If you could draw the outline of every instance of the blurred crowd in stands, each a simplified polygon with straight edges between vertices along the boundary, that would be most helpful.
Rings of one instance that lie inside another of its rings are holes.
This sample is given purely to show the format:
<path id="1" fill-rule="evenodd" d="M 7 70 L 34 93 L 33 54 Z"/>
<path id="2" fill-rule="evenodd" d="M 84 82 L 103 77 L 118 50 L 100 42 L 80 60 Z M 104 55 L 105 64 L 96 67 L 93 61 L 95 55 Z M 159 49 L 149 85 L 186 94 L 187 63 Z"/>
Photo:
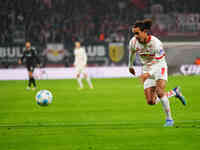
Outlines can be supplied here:
<path id="1" fill-rule="evenodd" d="M 136 20 L 143 19 L 145 14 L 151 14 L 158 13 L 169 14 L 173 12 L 184 13 L 200 13 L 199 5 L 200 1 L 198 0 L 126 0 L 0 0 L 0 43 L 13 42 L 19 41 L 24 39 L 44 44 L 48 42 L 52 42 L 56 43 L 61 42 L 72 42 L 78 38 L 79 40 L 83 41 L 124 41 L 128 38 L 129 28 Z M 198 21 L 200 22 L 200 17 Z"/>

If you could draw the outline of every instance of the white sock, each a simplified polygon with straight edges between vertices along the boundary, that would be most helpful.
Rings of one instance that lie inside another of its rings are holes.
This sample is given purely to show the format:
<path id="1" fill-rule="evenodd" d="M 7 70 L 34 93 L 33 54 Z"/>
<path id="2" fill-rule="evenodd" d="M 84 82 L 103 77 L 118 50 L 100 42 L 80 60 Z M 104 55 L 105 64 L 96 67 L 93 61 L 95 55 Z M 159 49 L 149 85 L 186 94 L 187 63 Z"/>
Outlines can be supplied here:
<path id="1" fill-rule="evenodd" d="M 93 86 L 90 78 L 89 75 L 86 79 L 90 88 L 93 88 Z"/>
<path id="2" fill-rule="evenodd" d="M 82 80 L 79 76 L 79 78 L 77 78 L 77 80 L 79 84 L 80 88 L 83 88 Z"/>
<path id="3" fill-rule="evenodd" d="M 166 94 L 168 98 L 175 96 L 177 94 L 172 90 L 171 90 L 166 93 Z"/>
<path id="4" fill-rule="evenodd" d="M 156 102 L 157 105 L 160 101 L 159 97 L 157 97 Z"/>
<path id="5" fill-rule="evenodd" d="M 167 96 L 163 96 L 160 100 L 161 100 L 162 105 L 166 114 L 166 120 L 173 120 L 171 115 L 170 104 L 168 99 Z"/>

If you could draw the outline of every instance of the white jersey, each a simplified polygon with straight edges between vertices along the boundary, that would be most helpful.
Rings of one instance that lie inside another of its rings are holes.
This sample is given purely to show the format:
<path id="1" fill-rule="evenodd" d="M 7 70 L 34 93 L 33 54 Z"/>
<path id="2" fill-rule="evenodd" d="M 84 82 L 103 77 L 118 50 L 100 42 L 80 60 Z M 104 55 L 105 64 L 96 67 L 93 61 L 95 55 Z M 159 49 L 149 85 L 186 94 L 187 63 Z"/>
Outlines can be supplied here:
<path id="1" fill-rule="evenodd" d="M 157 38 L 154 36 L 149 36 L 149 38 L 146 44 L 143 44 L 141 43 L 134 37 L 130 40 L 129 45 L 130 54 L 131 56 L 133 52 L 135 56 L 135 53 L 140 56 L 141 63 L 144 65 L 148 65 L 149 66 L 156 63 L 161 62 L 166 62 L 165 57 L 165 51 L 164 51 L 162 42 Z M 133 65 L 133 60 L 129 59 L 129 67 Z"/>
<path id="2" fill-rule="evenodd" d="M 80 47 L 82 48 L 76 48 L 74 51 L 75 59 L 74 64 L 76 67 L 85 66 L 87 63 L 87 56 L 84 48 Z"/>

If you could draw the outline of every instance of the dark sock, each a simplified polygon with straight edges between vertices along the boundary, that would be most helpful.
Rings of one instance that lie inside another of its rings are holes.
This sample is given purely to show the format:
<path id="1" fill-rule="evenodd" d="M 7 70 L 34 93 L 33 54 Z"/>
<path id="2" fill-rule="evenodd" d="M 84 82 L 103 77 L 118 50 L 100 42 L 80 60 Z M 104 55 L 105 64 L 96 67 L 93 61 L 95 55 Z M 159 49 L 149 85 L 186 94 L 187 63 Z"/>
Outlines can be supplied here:
<path id="1" fill-rule="evenodd" d="M 32 82 L 34 86 L 35 87 L 36 87 L 36 83 L 34 78 L 32 78 Z"/>
<path id="2" fill-rule="evenodd" d="M 28 86 L 31 87 L 32 80 L 33 79 L 29 78 Z"/>

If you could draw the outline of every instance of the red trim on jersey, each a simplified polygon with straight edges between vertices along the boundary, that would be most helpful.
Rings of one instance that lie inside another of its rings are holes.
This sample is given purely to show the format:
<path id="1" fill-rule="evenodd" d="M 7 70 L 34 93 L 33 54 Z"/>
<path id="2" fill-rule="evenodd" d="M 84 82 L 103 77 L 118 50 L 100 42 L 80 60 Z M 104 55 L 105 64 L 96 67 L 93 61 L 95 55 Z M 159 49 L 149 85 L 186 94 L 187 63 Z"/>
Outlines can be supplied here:
<path id="1" fill-rule="evenodd" d="M 161 67 L 161 72 L 162 76 L 164 76 L 165 70 L 164 66 L 162 69 Z"/>
<path id="2" fill-rule="evenodd" d="M 166 55 L 164 53 L 162 56 L 159 57 L 155 57 L 153 58 L 158 60 L 161 59 Z"/>
<path id="3" fill-rule="evenodd" d="M 149 35 L 147 40 L 146 43 L 149 43 L 151 40 L 151 35 Z"/>

